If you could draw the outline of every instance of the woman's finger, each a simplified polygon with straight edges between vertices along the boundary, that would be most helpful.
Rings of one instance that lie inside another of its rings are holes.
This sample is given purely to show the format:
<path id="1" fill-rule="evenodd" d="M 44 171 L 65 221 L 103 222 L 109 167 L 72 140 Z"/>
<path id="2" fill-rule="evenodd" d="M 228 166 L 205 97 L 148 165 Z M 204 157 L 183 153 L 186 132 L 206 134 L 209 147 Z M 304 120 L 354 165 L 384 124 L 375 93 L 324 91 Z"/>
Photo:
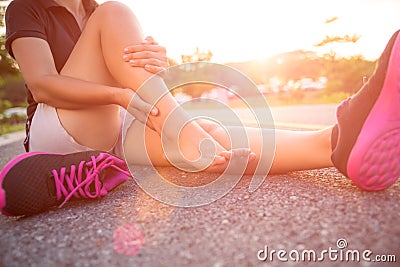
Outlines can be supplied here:
<path id="1" fill-rule="evenodd" d="M 168 66 L 167 62 L 162 60 L 151 58 L 153 59 L 138 59 L 130 60 L 129 63 L 131 66 L 138 67 L 145 67 L 146 65 L 150 65 L 163 68 L 167 68 Z"/>
<path id="2" fill-rule="evenodd" d="M 130 59 L 155 59 L 166 60 L 166 58 L 167 58 L 165 54 L 158 53 L 158 52 L 147 51 L 143 51 L 141 52 L 131 53 L 130 55 Z"/>
<path id="3" fill-rule="evenodd" d="M 147 114 L 143 113 L 142 111 L 131 106 L 130 105 L 129 111 L 130 115 L 131 113 L 133 117 L 142 123 L 147 125 L 150 129 L 155 130 L 154 126 L 153 125 L 149 119 L 148 120 Z"/>
<path id="4" fill-rule="evenodd" d="M 149 51 L 158 52 L 166 54 L 166 48 L 162 46 L 151 44 L 136 44 L 138 45 L 133 45 L 125 47 L 124 49 L 124 53 L 126 54 L 139 52 L 144 51 Z"/>
<path id="5" fill-rule="evenodd" d="M 161 54 L 157 52 L 151 51 L 137 51 L 139 52 L 135 52 L 124 54 L 123 57 L 124 60 L 127 61 L 134 59 L 140 59 L 157 58 L 161 58 L 165 56 L 164 54 Z"/>
<path id="6" fill-rule="evenodd" d="M 149 43 L 154 45 L 158 45 L 158 42 L 151 36 L 147 36 L 144 41 L 143 43 Z"/>
<path id="7" fill-rule="evenodd" d="M 131 100 L 130 107 L 132 107 L 132 112 L 136 112 L 133 110 L 136 109 L 143 113 L 147 117 L 148 114 L 155 115 L 159 114 L 158 113 L 158 109 L 152 105 L 144 101 L 140 98 L 138 94 L 135 94 L 132 98 Z"/>
<path id="8" fill-rule="evenodd" d="M 144 124 L 146 123 L 147 117 L 144 113 L 139 110 L 135 108 L 131 107 L 130 109 L 129 107 L 129 113 L 139 121 Z"/>

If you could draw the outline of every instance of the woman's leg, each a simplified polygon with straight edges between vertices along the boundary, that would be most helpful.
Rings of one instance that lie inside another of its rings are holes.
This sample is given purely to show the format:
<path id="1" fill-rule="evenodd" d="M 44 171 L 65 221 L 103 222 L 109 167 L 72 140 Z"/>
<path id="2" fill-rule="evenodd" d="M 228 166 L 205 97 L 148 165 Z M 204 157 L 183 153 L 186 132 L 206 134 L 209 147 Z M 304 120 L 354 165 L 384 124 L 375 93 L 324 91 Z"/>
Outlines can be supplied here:
<path id="1" fill-rule="evenodd" d="M 275 154 L 270 171 L 270 173 L 282 173 L 292 171 L 323 168 L 333 166 L 331 159 L 332 149 L 331 144 L 332 127 L 327 128 L 319 131 L 305 131 L 285 130 L 275 129 L 275 143 L 276 145 Z M 269 129 L 262 129 L 262 135 L 259 129 L 250 127 L 245 127 L 248 142 L 250 150 L 256 154 L 256 159 L 249 162 L 246 171 L 247 174 L 253 174 L 257 166 L 260 162 L 260 155 L 267 153 L 261 149 L 265 143 L 262 136 L 267 136 L 272 131 Z M 236 127 L 227 127 L 227 132 L 221 127 L 215 123 L 210 122 L 205 119 L 198 123 L 219 143 L 228 149 L 232 149 L 230 140 L 243 134 L 243 129 Z"/>
<path id="2" fill-rule="evenodd" d="M 152 75 L 141 68 L 134 68 L 122 61 L 122 52 L 124 47 L 130 44 L 140 43 L 143 37 L 139 24 L 134 16 L 128 8 L 118 3 L 107 3 L 100 6 L 89 20 L 82 35 L 61 74 L 93 82 L 130 88 L 136 90 Z M 277 149 L 272 168 L 274 172 L 330 166 L 330 146 L 329 131 L 307 133 L 284 131 L 278 131 L 276 135 Z M 60 119 L 66 129 L 76 139 L 83 144 L 93 148 L 108 149 L 115 141 L 118 134 L 118 107 L 111 106 L 109 107 L 87 108 L 75 111 L 58 109 Z M 126 137 L 127 158 L 130 163 L 148 163 L 146 150 L 153 165 L 168 165 L 163 155 L 160 134 L 161 127 L 169 111 L 175 108 L 177 104 L 170 94 L 166 94 L 157 104 L 161 112 L 161 116 L 154 118 L 153 122 L 158 132 L 148 129 L 144 130 L 140 122 L 134 122 Z M 209 136 L 194 126 L 186 131 L 182 131 L 180 142 L 181 148 L 189 148 L 185 151 L 197 151 L 200 140 Z M 168 91 L 161 79 L 153 79 L 157 83 L 153 90 L 139 91 L 140 96 L 146 101 L 155 103 L 157 99 Z M 249 128 L 248 131 L 250 148 L 258 155 L 261 141 L 257 130 Z M 224 133 L 209 130 L 225 148 L 230 149 L 230 144 Z M 254 171 L 254 167 L 258 160 L 249 165 L 248 172 Z M 230 134 L 234 135 L 238 132 L 237 128 L 229 128 Z M 193 137 L 197 138 L 195 143 Z"/>
<path id="3" fill-rule="evenodd" d="M 332 126 L 323 130 L 317 131 L 307 131 L 275 130 L 275 135 L 276 149 L 271 168 L 269 173 L 282 173 L 292 171 L 332 167 L 331 156 L 332 151 L 331 146 L 331 140 Z M 128 163 L 137 164 L 152 164 L 158 166 L 169 166 L 169 162 L 165 159 L 160 138 L 157 133 L 147 127 L 144 131 L 143 126 L 139 121 L 135 121 L 128 131 L 125 147 L 126 158 L 128 159 Z M 249 127 L 245 127 L 247 138 L 243 141 L 248 143 L 250 150 L 255 153 L 255 160 L 250 161 L 247 166 L 245 174 L 254 174 L 258 164 L 264 164 L 268 162 L 260 161 L 260 155 L 266 151 L 261 151 L 262 147 L 266 143 L 261 136 L 270 134 L 271 130 L 267 129 L 262 129 L 263 133 L 260 135 L 260 129 Z M 212 136 L 215 140 L 228 149 L 234 149 L 231 145 L 231 140 L 237 137 L 243 138 L 243 128 L 235 127 L 227 127 L 226 130 L 215 123 L 205 120 L 201 120 L 198 124 Z M 225 166 L 220 166 L 220 168 L 216 167 L 209 171 L 222 172 Z"/>
<path id="4" fill-rule="evenodd" d="M 331 146 L 331 136 L 333 126 L 320 131 L 298 131 L 276 130 L 275 134 L 276 138 L 276 149 L 275 158 L 270 172 L 280 172 L 278 173 L 293 171 L 311 169 L 316 169 L 328 167 L 332 167 L 331 155 L 332 151 Z"/>
<path id="5" fill-rule="evenodd" d="M 143 35 L 139 24 L 131 10 L 121 3 L 109 2 L 98 7 L 89 19 L 80 39 L 75 47 L 62 71 L 62 75 L 83 79 L 88 81 L 138 90 L 143 83 L 153 75 L 142 68 L 135 68 L 122 60 L 123 48 L 129 45 L 142 43 Z M 59 119 L 68 132 L 80 143 L 89 147 L 106 150 L 110 148 L 117 138 L 118 111 L 118 107 L 110 105 L 106 107 L 86 107 L 80 110 L 58 110 Z M 183 111 L 177 111 L 173 120 L 176 122 L 176 127 L 165 127 L 164 134 L 173 141 L 178 138 L 174 128 L 182 127 L 178 142 L 185 157 L 191 160 L 195 160 L 200 157 L 199 144 L 205 139 L 213 139 L 196 123 L 192 122 L 185 124 L 189 119 Z M 160 111 L 159 116 L 151 116 L 150 120 L 160 135 L 164 123 L 170 112 L 176 108 L 180 110 L 179 106 L 160 77 L 155 77 L 151 79 L 153 86 L 146 90 L 139 90 L 138 94 L 145 101 L 156 105 Z M 221 152 L 225 149 L 217 143 L 212 141 L 216 148 L 217 152 Z M 214 163 L 225 163 L 225 159 L 217 156 Z"/>

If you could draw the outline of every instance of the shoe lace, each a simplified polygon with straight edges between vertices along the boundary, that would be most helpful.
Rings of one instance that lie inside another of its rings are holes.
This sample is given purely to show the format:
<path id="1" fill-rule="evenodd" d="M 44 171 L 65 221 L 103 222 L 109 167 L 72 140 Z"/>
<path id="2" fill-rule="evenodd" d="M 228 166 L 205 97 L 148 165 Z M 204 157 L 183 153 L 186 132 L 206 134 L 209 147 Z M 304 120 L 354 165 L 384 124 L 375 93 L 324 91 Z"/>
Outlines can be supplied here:
<path id="1" fill-rule="evenodd" d="M 91 155 L 91 160 L 87 162 L 82 160 L 78 165 L 71 165 L 68 173 L 67 171 L 67 167 L 64 167 L 59 170 L 51 170 L 55 181 L 56 191 L 56 196 L 58 200 L 64 196 L 65 198 L 59 207 L 60 208 L 73 196 L 77 198 L 96 198 L 101 195 L 103 183 L 99 173 L 105 169 L 110 167 L 123 173 L 128 176 L 132 176 L 129 172 L 115 164 L 114 157 L 110 155 L 104 157 L 104 153 L 96 157 Z"/>

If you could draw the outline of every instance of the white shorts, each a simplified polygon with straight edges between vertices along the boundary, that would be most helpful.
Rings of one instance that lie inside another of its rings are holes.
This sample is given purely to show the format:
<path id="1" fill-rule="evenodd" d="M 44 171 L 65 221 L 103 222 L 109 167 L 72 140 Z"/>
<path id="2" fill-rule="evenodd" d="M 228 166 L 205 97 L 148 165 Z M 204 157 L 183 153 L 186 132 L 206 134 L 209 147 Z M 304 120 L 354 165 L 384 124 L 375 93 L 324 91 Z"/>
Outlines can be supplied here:
<path id="1" fill-rule="evenodd" d="M 60 121 L 56 110 L 54 107 L 41 103 L 39 103 L 33 118 L 30 128 L 29 151 L 34 151 L 51 152 L 64 154 L 94 150 L 81 144 L 80 144 L 65 130 Z M 120 113 L 120 130 L 118 139 L 110 151 L 106 151 L 120 158 L 124 158 L 123 153 L 123 143 L 122 139 L 135 118 L 129 113 L 125 109 L 121 108 Z"/>

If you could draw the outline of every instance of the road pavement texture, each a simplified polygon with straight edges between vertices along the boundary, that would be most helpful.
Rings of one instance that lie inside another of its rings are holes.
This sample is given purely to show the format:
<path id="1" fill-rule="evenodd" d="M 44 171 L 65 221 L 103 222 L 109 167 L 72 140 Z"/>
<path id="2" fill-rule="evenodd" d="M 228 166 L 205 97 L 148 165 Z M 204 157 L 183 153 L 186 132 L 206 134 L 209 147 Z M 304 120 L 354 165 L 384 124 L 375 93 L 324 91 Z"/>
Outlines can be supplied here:
<path id="1" fill-rule="evenodd" d="M 25 218 L 0 217 L 0 266 L 205 266 L 310 266 L 398 266 L 400 259 L 400 181 L 396 182 L 391 188 L 380 192 L 367 192 L 360 190 L 334 168 L 327 168 L 318 170 L 295 172 L 279 175 L 269 175 L 259 189 L 252 193 L 247 192 L 251 176 L 244 176 L 234 189 L 225 196 L 211 204 L 195 208 L 177 208 L 158 202 L 143 192 L 132 179 L 117 188 L 106 197 L 98 200 L 70 201 L 61 209 L 56 208 L 41 214 Z M 185 173 L 172 168 L 159 168 L 159 173 L 175 182 L 195 180 L 205 184 L 218 176 L 204 173 Z M 16 155 L 23 152 L 20 139 L 0 145 L 0 169 Z M 374 261 L 378 255 L 383 260 L 393 260 L 392 254 L 396 257 L 397 263 L 378 263 Z M 353 255 L 360 254 L 360 262 L 353 261 Z M 316 252 L 316 258 L 325 260 L 315 263 L 312 252 Z M 138 170 L 145 171 L 147 167 L 139 166 Z M 363 261 L 363 255 L 372 261 Z M 298 256 L 299 262 L 292 261 Z M 279 254 L 271 251 L 284 251 Z"/>

